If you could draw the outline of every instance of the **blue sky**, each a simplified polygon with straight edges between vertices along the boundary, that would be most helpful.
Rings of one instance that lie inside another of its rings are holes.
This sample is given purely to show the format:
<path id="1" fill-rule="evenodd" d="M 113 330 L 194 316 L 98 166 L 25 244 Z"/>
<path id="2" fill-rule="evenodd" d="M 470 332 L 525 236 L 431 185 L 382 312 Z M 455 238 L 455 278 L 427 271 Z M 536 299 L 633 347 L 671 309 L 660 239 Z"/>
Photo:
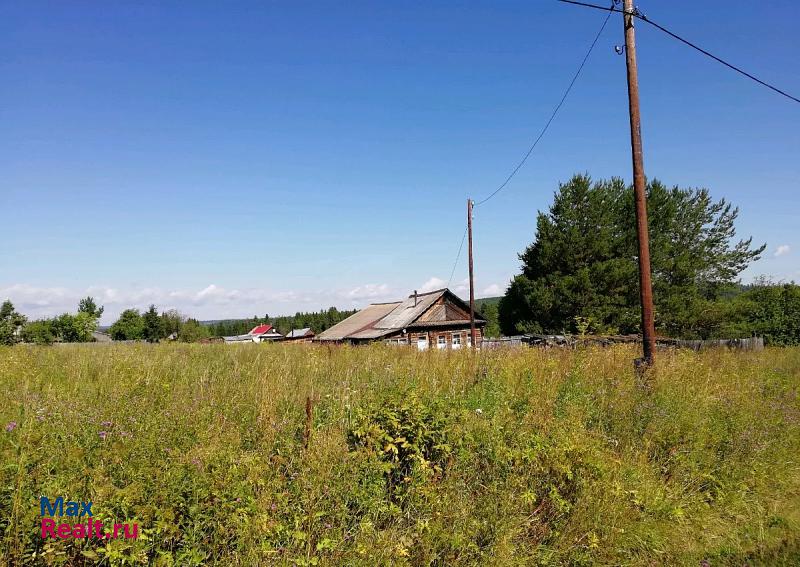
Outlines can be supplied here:
<path id="1" fill-rule="evenodd" d="M 605 14 L 548 0 L 532 2 L 307 2 L 7 2 L 0 12 L 0 202 L 5 234 L 0 252 L 0 295 L 9 297 L 29 316 L 51 315 L 74 307 L 78 297 L 92 292 L 107 306 L 107 322 L 123 308 L 154 303 L 204 318 L 287 313 L 330 306 L 355 306 L 441 285 L 448 280 L 464 226 L 466 197 L 479 199 L 495 189 L 519 160 L 557 102 Z M 743 274 L 799 280 L 800 107 L 642 24 L 637 31 L 646 173 L 669 184 L 704 187 L 740 206 L 739 233 L 769 245 L 763 259 Z M 476 295 L 498 294 L 518 269 L 517 255 L 534 237 L 536 211 L 547 208 L 558 184 L 580 171 L 596 177 L 631 176 L 624 60 L 612 48 L 623 41 L 620 16 L 613 17 L 562 111 L 526 166 L 501 194 L 475 212 Z M 760 3 L 709 1 L 689 4 L 639 3 L 649 17 L 795 95 L 800 93 L 798 21 L 800 5 L 788 0 L 771 2 L 768 16 Z M 467 265 L 462 257 L 452 286 L 462 292 Z"/>

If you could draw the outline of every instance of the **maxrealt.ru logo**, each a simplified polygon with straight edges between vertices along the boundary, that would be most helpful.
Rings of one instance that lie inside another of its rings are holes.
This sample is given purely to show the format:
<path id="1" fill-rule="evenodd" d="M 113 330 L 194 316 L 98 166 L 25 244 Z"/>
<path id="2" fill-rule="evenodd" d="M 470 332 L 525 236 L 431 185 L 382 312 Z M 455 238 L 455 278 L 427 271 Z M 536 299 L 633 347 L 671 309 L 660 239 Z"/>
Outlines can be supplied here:
<path id="1" fill-rule="evenodd" d="M 138 524 L 113 524 L 113 531 L 103 531 L 103 522 L 93 519 L 92 502 L 65 501 L 63 497 L 59 497 L 51 502 L 47 497 L 41 497 L 40 501 L 41 515 L 41 538 L 52 538 L 69 539 L 85 538 L 114 539 L 122 537 L 126 539 L 138 539 Z M 71 524 L 66 522 L 57 522 L 53 517 L 86 518 L 86 523 Z"/>

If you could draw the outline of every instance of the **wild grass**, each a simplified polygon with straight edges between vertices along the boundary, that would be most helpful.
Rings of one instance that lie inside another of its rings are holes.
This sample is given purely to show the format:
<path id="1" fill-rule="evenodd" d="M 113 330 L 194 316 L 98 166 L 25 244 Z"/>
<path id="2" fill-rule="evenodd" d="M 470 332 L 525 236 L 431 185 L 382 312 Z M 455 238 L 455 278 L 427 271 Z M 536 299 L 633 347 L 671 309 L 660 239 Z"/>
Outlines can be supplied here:
<path id="1" fill-rule="evenodd" d="M 358 348 L 299 345 L 124 345 L 0 348 L 0 564 L 309 565 L 697 565 L 705 559 L 712 565 L 797 565 L 800 558 L 800 348 L 790 348 L 755 353 L 670 351 L 662 353 L 646 387 L 635 385 L 631 348 L 438 353 L 374 346 Z M 143 534 L 138 540 L 45 540 L 40 537 L 39 496 L 92 501 L 95 518 L 138 523 Z M 314 399 L 312 435 L 304 449 L 305 399 Z"/>

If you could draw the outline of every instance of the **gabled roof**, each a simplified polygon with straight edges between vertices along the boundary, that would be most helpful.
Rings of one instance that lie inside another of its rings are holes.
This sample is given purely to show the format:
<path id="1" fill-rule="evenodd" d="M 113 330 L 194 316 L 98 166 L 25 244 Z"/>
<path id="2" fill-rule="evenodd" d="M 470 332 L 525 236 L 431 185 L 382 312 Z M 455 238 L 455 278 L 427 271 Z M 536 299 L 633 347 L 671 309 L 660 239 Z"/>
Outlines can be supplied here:
<path id="1" fill-rule="evenodd" d="M 221 337 L 226 343 L 231 342 L 253 342 L 253 336 L 248 334 L 244 334 L 246 335 L 226 336 Z"/>
<path id="2" fill-rule="evenodd" d="M 311 328 L 304 328 L 300 329 L 294 329 L 286 335 L 286 338 L 301 338 L 306 336 L 311 330 Z"/>
<path id="3" fill-rule="evenodd" d="M 317 340 L 376 339 L 403 329 L 435 325 L 446 326 L 469 324 L 469 320 L 448 318 L 448 308 L 444 305 L 435 305 L 440 298 L 447 295 L 447 300 L 468 314 L 470 306 L 446 288 L 421 294 L 413 294 L 404 300 L 399 302 L 372 304 L 317 336 Z M 485 320 L 476 312 L 475 316 L 477 324 L 485 324 Z M 425 321 L 417 321 L 423 317 Z"/>
<path id="4" fill-rule="evenodd" d="M 251 330 L 247 335 L 256 336 L 264 334 L 268 332 L 273 328 L 272 325 L 266 324 L 258 325 Z"/>
<path id="5" fill-rule="evenodd" d="M 383 303 L 370 305 L 323 332 L 316 337 L 320 340 L 343 340 L 354 334 L 371 327 L 371 325 L 382 318 L 400 304 L 400 302 L 394 302 L 392 303 Z"/>
<path id="6" fill-rule="evenodd" d="M 449 290 L 442 289 L 424 294 L 411 295 L 401 303 L 391 312 L 375 324 L 374 327 L 380 329 L 401 329 L 409 325 L 426 311 L 442 296 Z"/>

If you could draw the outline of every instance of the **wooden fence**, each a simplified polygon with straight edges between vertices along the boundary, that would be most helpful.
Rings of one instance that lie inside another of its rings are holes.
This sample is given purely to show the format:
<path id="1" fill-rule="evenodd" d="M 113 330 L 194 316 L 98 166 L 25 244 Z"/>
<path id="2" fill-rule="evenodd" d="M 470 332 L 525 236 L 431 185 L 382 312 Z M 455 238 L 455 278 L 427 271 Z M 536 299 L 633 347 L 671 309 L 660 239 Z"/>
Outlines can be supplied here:
<path id="1" fill-rule="evenodd" d="M 570 348 L 590 346 L 609 346 L 615 344 L 622 344 L 641 343 L 641 338 L 636 335 L 611 335 L 607 336 L 591 335 L 549 335 L 527 334 L 518 336 L 494 338 L 485 338 L 482 343 L 481 348 L 486 349 L 509 348 L 527 346 L 532 346 L 544 348 Z M 764 340 L 761 336 L 752 338 L 733 339 L 691 340 L 664 338 L 657 338 L 657 346 L 662 347 L 688 348 L 694 350 L 725 347 L 738 350 L 759 351 L 764 350 Z"/>

